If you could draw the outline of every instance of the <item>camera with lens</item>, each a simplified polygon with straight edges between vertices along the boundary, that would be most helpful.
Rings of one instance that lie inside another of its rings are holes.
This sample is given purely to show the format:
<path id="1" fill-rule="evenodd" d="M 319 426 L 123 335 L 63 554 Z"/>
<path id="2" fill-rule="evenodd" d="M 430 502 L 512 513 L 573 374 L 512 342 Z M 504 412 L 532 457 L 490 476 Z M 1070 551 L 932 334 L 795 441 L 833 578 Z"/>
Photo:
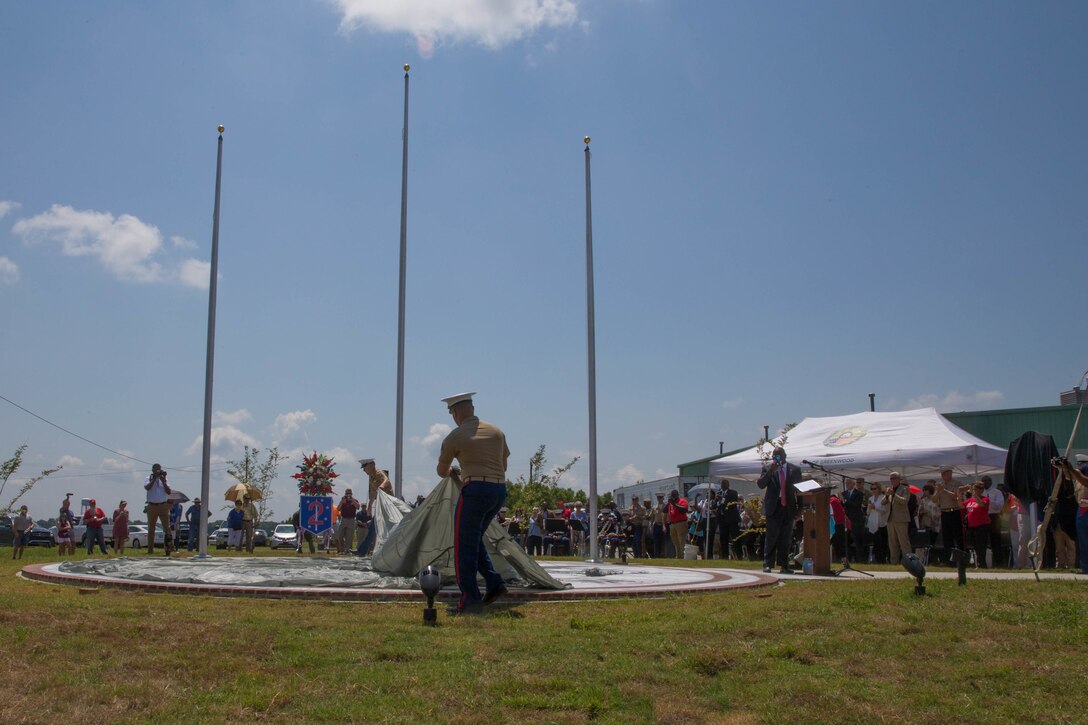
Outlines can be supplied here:
<path id="1" fill-rule="evenodd" d="M 1055 467 L 1063 468 L 1069 465 L 1069 461 L 1067 457 L 1063 456 L 1059 456 L 1051 459 L 1051 465 Z"/>

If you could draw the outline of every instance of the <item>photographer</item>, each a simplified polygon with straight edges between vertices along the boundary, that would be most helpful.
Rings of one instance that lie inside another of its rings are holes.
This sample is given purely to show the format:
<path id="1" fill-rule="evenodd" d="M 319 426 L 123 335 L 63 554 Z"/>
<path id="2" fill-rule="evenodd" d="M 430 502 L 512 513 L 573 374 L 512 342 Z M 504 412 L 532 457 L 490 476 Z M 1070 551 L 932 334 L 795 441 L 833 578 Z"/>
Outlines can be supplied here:
<path id="1" fill-rule="evenodd" d="M 1077 466 L 1072 465 L 1066 458 L 1055 459 L 1054 466 L 1060 469 L 1065 477 L 1074 483 L 1074 496 L 1077 508 L 1075 521 L 1079 558 L 1078 562 L 1081 573 L 1088 574 L 1088 456 L 1079 453 L 1076 457 Z"/>
<path id="2" fill-rule="evenodd" d="M 737 491 L 733 490 L 729 480 L 723 479 L 720 484 L 721 492 L 718 501 L 718 534 L 720 545 L 720 554 L 722 559 L 729 559 L 740 532 L 742 502 Z"/>
<path id="3" fill-rule="evenodd" d="M 159 463 L 154 463 L 145 485 L 148 522 L 148 532 L 147 553 L 153 555 L 157 521 L 161 519 L 164 536 L 164 548 L 168 557 L 171 550 L 170 519 L 170 505 L 168 501 L 171 490 L 167 482 L 167 475 Z"/>
<path id="4" fill-rule="evenodd" d="M 989 513 L 989 499 L 985 495 L 986 485 L 981 481 L 977 481 L 973 486 L 961 486 L 958 490 L 961 500 L 961 508 L 965 512 L 968 529 L 968 540 L 971 544 L 976 556 L 976 563 L 979 568 L 987 568 L 986 561 L 986 552 L 989 536 L 991 520 Z"/>

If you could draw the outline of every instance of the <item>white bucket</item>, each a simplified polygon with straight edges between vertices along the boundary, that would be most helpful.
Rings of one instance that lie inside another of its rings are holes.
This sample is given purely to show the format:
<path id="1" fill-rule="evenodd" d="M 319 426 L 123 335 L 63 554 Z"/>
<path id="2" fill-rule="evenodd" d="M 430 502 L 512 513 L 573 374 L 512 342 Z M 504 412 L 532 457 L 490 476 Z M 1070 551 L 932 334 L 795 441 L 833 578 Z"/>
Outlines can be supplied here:
<path id="1" fill-rule="evenodd" d="M 684 548 L 684 560 L 697 560 L 699 552 L 699 546 L 692 544 L 686 544 Z"/>

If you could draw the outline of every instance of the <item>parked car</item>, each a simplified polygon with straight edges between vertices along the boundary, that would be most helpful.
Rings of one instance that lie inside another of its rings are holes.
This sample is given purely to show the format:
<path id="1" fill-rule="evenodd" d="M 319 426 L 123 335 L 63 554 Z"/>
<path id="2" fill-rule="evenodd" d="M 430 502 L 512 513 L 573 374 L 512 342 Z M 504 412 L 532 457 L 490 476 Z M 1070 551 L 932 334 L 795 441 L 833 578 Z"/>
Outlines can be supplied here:
<path id="1" fill-rule="evenodd" d="M 180 522 L 178 527 L 175 544 L 176 548 L 180 549 L 188 547 L 189 533 L 189 524 L 185 522 Z"/>
<path id="2" fill-rule="evenodd" d="M 208 542 L 209 546 L 214 546 L 218 549 L 224 549 L 227 545 L 227 541 L 228 529 L 224 527 L 217 529 L 209 534 Z"/>
<path id="3" fill-rule="evenodd" d="M 53 533 L 47 528 L 35 525 L 29 532 L 28 546 L 45 546 L 50 547 L 55 545 Z"/>
<path id="4" fill-rule="evenodd" d="M 147 546 L 148 534 L 148 526 L 141 524 L 129 524 L 129 545 L 133 548 L 144 548 Z M 155 545 L 162 546 L 164 542 L 164 536 L 161 526 L 156 526 L 155 539 Z"/>
<path id="5" fill-rule="evenodd" d="M 10 546 L 13 545 L 13 538 L 14 538 L 12 525 L 10 519 L 4 517 L 0 519 L 0 545 Z"/>
<path id="6" fill-rule="evenodd" d="M 297 533 L 295 527 L 291 524 L 278 524 L 274 530 L 269 545 L 272 549 L 286 548 L 297 549 Z"/>
<path id="7" fill-rule="evenodd" d="M 269 543 L 267 532 L 260 528 L 256 528 L 254 532 L 254 546 L 267 546 Z"/>

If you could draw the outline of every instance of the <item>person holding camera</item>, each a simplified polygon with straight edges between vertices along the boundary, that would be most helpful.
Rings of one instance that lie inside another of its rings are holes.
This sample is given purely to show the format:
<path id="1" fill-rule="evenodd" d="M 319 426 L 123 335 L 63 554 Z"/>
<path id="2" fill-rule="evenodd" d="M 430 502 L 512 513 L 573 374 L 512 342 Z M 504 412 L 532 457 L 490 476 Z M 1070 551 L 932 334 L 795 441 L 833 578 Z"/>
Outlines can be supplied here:
<path id="1" fill-rule="evenodd" d="M 780 573 L 791 573 L 795 571 L 788 566 L 788 559 L 795 519 L 798 507 L 795 485 L 802 480 L 802 470 L 797 466 L 787 462 L 785 449 L 779 445 L 773 451 L 770 465 L 757 482 L 758 488 L 765 489 L 764 500 L 764 510 L 766 521 L 766 538 L 763 555 L 764 561 L 763 571 L 769 573 L 773 564 L 777 562 L 780 568 Z"/>
<path id="2" fill-rule="evenodd" d="M 723 560 L 731 558 L 731 553 L 734 543 L 739 536 L 742 504 L 738 492 L 732 489 L 729 479 L 723 479 L 720 483 L 721 492 L 718 498 L 718 514 L 717 518 L 720 555 Z M 711 550 L 713 550 L 713 539 L 711 539 Z"/>
<path id="3" fill-rule="evenodd" d="M 148 522 L 148 531 L 147 554 L 153 554 L 157 522 L 161 520 L 164 537 L 164 547 L 166 555 L 170 555 L 171 548 L 170 543 L 171 538 L 170 525 L 170 508 L 169 497 L 171 490 L 167 482 L 167 473 L 159 464 L 155 462 L 145 484 Z"/>
<path id="4" fill-rule="evenodd" d="M 959 491 L 961 498 L 961 507 L 965 514 L 968 530 L 968 539 L 975 553 L 976 559 L 976 565 L 980 568 L 987 568 L 986 557 L 986 551 L 990 536 L 991 519 L 989 513 L 989 499 L 986 495 L 986 484 L 980 480 L 969 486 L 960 486 Z"/>
<path id="5" fill-rule="evenodd" d="M 1074 495 L 1077 507 L 1075 521 L 1078 547 L 1079 565 L 1081 573 L 1088 574 L 1088 457 L 1084 454 L 1076 454 L 1076 466 L 1064 458 L 1057 459 L 1054 465 L 1061 470 L 1065 478 L 1074 482 Z"/>
<path id="6" fill-rule="evenodd" d="M 889 485 L 885 490 L 885 504 L 888 508 L 888 521 L 887 525 L 888 539 L 891 563 L 896 564 L 900 563 L 902 556 L 911 552 L 911 545 L 909 535 L 909 525 L 912 518 L 909 511 L 911 493 L 907 482 L 903 480 L 899 472 L 892 472 L 889 477 Z"/>
<path id="7" fill-rule="evenodd" d="M 673 547 L 673 554 L 675 558 L 683 558 L 688 529 L 688 501 L 681 497 L 679 491 L 674 489 L 670 492 L 668 502 L 665 508 L 665 517 L 671 542 Z"/>

